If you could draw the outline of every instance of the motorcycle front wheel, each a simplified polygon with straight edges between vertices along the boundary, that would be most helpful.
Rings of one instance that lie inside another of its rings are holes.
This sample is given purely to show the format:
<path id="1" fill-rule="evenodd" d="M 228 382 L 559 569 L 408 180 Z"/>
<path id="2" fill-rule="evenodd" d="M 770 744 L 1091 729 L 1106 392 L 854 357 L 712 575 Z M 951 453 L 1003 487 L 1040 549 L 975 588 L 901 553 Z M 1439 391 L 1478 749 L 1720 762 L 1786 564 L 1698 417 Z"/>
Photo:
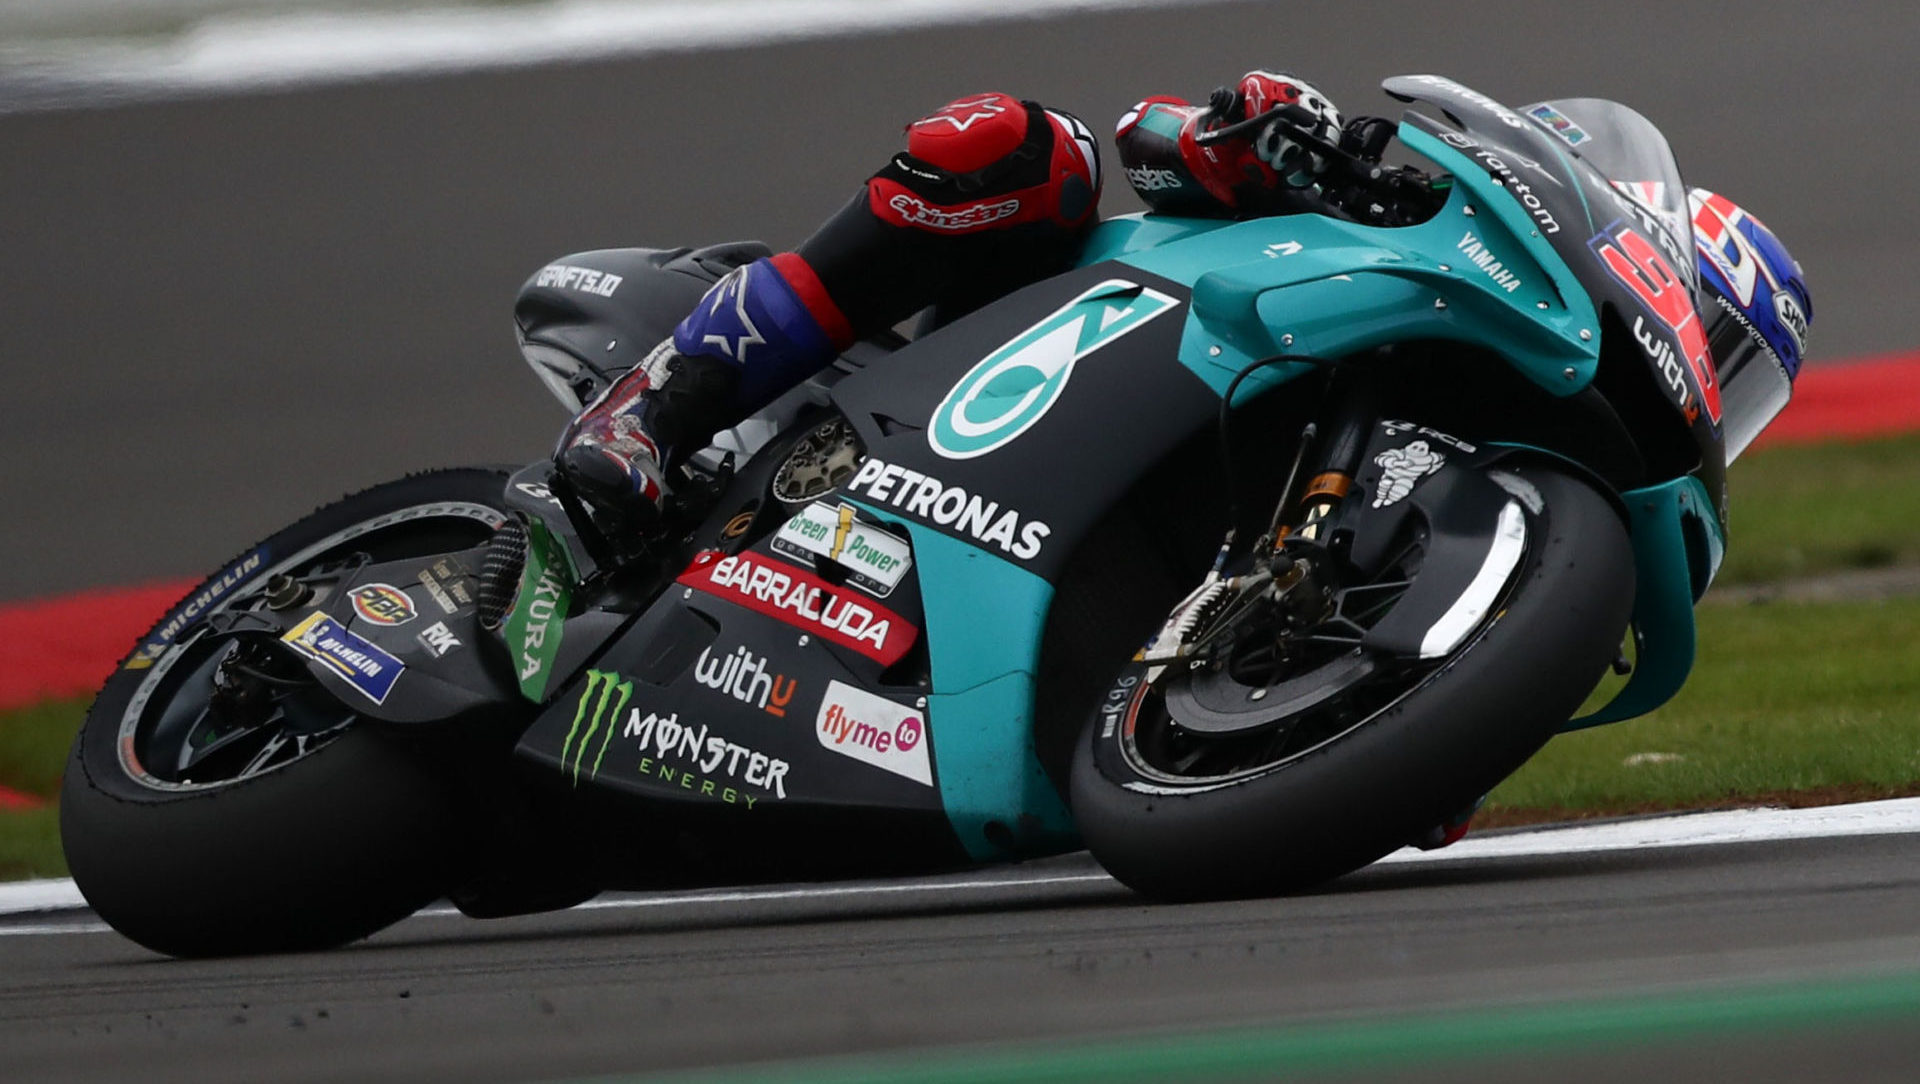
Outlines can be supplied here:
<path id="1" fill-rule="evenodd" d="M 1185 675 L 1151 677 L 1137 661 L 1120 672 L 1076 745 L 1071 774 L 1072 809 L 1089 849 L 1114 876 L 1139 892 L 1168 900 L 1272 895 L 1307 888 L 1368 864 L 1469 807 L 1534 754 L 1576 710 L 1618 651 L 1634 597 L 1635 569 L 1628 537 L 1618 511 L 1590 485 L 1551 468 L 1529 466 L 1517 472 L 1539 493 L 1542 509 L 1527 509 L 1527 548 L 1498 605 L 1446 658 L 1431 661 L 1373 660 L 1358 649 L 1307 656 L 1291 673 L 1276 667 L 1250 675 L 1236 663 L 1206 681 L 1247 683 L 1245 699 L 1282 698 L 1299 708 L 1242 731 L 1220 726 L 1184 727 L 1177 718 Z M 1373 607 L 1390 604 L 1390 591 L 1362 584 L 1355 593 Z M 1272 659 L 1270 645 L 1255 663 Z"/>

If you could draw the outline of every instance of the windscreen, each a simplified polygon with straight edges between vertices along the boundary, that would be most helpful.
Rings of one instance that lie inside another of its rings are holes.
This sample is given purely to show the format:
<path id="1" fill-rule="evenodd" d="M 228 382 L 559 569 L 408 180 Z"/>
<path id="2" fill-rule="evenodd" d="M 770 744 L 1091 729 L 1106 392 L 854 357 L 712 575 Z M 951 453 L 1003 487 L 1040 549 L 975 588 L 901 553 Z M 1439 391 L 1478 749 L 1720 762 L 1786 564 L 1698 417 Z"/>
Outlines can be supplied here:
<path id="1" fill-rule="evenodd" d="M 1655 214 L 1676 246 L 1668 251 L 1692 252 L 1693 243 L 1687 194 L 1671 147 L 1657 127 L 1639 112 L 1617 102 L 1597 98 L 1556 99 L 1526 107 L 1521 111 L 1566 142 L 1570 152 L 1609 180 L 1613 187 Z M 1698 270 L 1693 260 L 1685 260 L 1675 269 L 1697 287 Z"/>
<path id="2" fill-rule="evenodd" d="M 1603 99 L 1556 99 L 1527 107 L 1522 111 L 1566 143 L 1570 152 L 1607 178 L 1615 188 L 1654 213 L 1685 253 L 1693 250 L 1692 209 L 1669 144 L 1655 126 L 1641 114 L 1619 103 Z M 1714 303 L 1703 299 L 1701 315 L 1708 330 L 1718 380 L 1726 458 L 1731 463 L 1787 404 L 1791 395 L 1791 377 L 1769 351 L 1763 350 L 1738 320 L 1722 318 Z M 1675 267 L 1698 289 L 1698 264 L 1685 259 Z"/>

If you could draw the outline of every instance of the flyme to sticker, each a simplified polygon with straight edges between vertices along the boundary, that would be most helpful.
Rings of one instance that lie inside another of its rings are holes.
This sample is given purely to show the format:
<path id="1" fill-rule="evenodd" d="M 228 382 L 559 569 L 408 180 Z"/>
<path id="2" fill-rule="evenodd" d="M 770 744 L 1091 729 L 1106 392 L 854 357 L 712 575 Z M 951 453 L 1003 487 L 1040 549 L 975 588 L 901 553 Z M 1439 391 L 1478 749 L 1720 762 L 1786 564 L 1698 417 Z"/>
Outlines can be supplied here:
<path id="1" fill-rule="evenodd" d="M 572 586 L 571 564 L 564 548 L 539 521 L 529 521 L 527 555 L 514 605 L 505 623 L 506 641 L 513 657 L 522 694 L 535 703 L 542 701 L 561 642 Z"/>
<path id="2" fill-rule="evenodd" d="M 1179 305 L 1174 297 L 1126 280 L 1110 279 L 1091 288 L 977 363 L 953 386 L 936 409 L 927 432 L 930 448 L 946 459 L 966 459 L 984 455 L 1012 441 L 1037 423 L 1062 395 L 1077 361 Z"/>
<path id="3" fill-rule="evenodd" d="M 821 747 L 927 786 L 933 785 L 924 717 L 917 711 L 838 681 L 830 681 L 816 718 L 815 733 Z"/>

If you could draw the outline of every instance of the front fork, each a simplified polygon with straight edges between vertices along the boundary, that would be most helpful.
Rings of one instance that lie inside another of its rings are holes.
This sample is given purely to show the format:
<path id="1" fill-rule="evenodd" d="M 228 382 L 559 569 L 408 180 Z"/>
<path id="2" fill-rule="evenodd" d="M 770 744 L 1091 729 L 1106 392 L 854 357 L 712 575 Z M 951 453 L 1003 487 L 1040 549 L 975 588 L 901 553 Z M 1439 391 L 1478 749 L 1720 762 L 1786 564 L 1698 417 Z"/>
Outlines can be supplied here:
<path id="1" fill-rule="evenodd" d="M 1291 537 L 1324 548 L 1331 540 L 1323 536 L 1326 521 L 1350 492 L 1380 411 L 1369 382 L 1342 379 L 1342 373 L 1335 374 L 1329 393 L 1331 405 L 1322 422 L 1310 427 L 1303 437 L 1295 474 L 1300 463 L 1311 463 L 1314 469 L 1296 502 L 1292 493 L 1295 479 L 1291 477 L 1274 515 L 1273 546 L 1280 547 Z"/>
<path id="2" fill-rule="evenodd" d="M 1295 456 L 1264 535 L 1254 544 L 1252 565 L 1239 575 L 1223 575 L 1235 548 L 1233 529 L 1229 531 L 1207 576 L 1169 615 L 1161 630 L 1135 658 L 1149 665 L 1148 682 L 1157 682 L 1170 664 L 1182 664 L 1209 649 L 1210 642 L 1226 634 L 1262 600 L 1280 606 L 1292 624 L 1306 627 L 1328 618 L 1334 606 L 1335 575 L 1328 565 L 1327 522 L 1352 488 L 1379 412 L 1367 381 L 1341 380 L 1338 373 L 1330 389 L 1331 409 L 1302 432 Z M 1294 498 L 1305 466 L 1313 469 L 1303 491 Z"/>

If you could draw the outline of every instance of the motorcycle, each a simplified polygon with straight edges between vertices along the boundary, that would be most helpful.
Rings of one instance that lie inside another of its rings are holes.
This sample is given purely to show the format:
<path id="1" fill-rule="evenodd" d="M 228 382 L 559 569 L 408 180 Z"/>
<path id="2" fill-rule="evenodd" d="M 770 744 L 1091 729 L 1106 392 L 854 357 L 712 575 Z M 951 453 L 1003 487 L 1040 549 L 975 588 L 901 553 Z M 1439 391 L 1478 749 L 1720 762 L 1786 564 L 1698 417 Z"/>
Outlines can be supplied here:
<path id="1" fill-rule="evenodd" d="M 321 948 L 364 937 L 442 896 L 480 918 L 567 907 L 605 890 L 924 872 L 1087 849 L 1124 884 L 1159 900 L 1285 893 L 1322 883 L 1450 826 L 1557 733 L 1652 711 L 1680 687 L 1692 662 L 1694 604 L 1711 583 L 1725 545 L 1725 466 L 1786 403 L 1793 375 L 1778 365 L 1716 368 L 1687 326 L 1698 281 L 1685 189 L 1665 138 L 1639 113 L 1599 98 L 1549 102 L 1517 112 L 1445 78 L 1409 75 L 1383 85 L 1413 108 L 1358 153 L 1300 127 L 1294 137 L 1335 163 L 1372 216 L 1298 215 L 1237 220 L 1125 215 L 1097 227 L 1078 266 L 916 336 L 873 338 L 690 460 L 663 528 L 636 558 L 599 535 L 549 465 L 429 471 L 343 498 L 250 548 L 179 602 L 106 681 L 75 743 L 61 798 L 62 838 L 75 881 L 101 919 L 158 953 L 195 956 Z M 767 249 L 738 243 L 695 250 L 612 249 L 563 258 L 526 283 L 514 310 L 526 361 L 573 410 L 643 358 L 717 278 Z M 1379 164 L 1392 134 L 1441 170 L 1430 176 Z M 1610 667 L 1629 676 L 1611 700 L 1575 717 Z"/>

